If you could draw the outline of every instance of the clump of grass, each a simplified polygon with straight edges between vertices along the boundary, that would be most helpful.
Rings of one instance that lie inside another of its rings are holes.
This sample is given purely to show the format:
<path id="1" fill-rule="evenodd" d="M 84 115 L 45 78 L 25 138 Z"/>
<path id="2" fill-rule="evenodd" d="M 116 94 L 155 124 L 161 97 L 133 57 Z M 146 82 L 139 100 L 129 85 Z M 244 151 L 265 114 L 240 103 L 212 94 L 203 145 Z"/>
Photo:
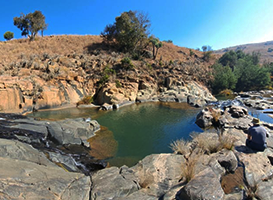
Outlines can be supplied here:
<path id="1" fill-rule="evenodd" d="M 77 106 L 85 104 L 89 104 L 93 103 L 94 99 L 93 101 L 93 96 L 87 96 L 85 97 L 78 102 L 77 101 Z"/>
<path id="2" fill-rule="evenodd" d="M 234 148 L 234 144 L 236 140 L 231 136 L 229 135 L 218 135 L 218 137 L 211 137 L 206 134 L 204 134 L 192 133 L 191 136 L 193 139 L 193 143 L 195 148 L 199 148 L 206 154 L 208 154 L 215 153 L 224 149 L 232 150 Z"/>
<path id="3" fill-rule="evenodd" d="M 194 148 L 198 148 L 202 150 L 205 154 L 209 154 L 217 152 L 221 149 L 219 149 L 219 144 L 220 144 L 218 139 L 217 138 L 213 138 L 209 137 L 205 134 L 191 133 L 191 135 L 190 135 L 193 139 Z"/>
<path id="4" fill-rule="evenodd" d="M 186 183 L 187 183 L 194 178 L 195 172 L 195 167 L 199 158 L 202 154 L 202 153 L 203 152 L 199 151 L 195 154 L 191 154 L 191 155 L 187 160 L 186 158 L 186 162 L 182 163 L 182 178 L 184 178 Z"/>
<path id="5" fill-rule="evenodd" d="M 219 136 L 219 138 L 221 149 L 233 150 L 234 146 L 234 144 L 236 141 L 237 140 L 233 137 L 229 135 L 221 135 L 223 136 Z"/>
<path id="6" fill-rule="evenodd" d="M 189 143 L 189 142 L 182 139 L 174 141 L 173 141 L 170 146 L 173 151 L 177 154 L 185 155 L 189 153 L 190 152 Z"/>

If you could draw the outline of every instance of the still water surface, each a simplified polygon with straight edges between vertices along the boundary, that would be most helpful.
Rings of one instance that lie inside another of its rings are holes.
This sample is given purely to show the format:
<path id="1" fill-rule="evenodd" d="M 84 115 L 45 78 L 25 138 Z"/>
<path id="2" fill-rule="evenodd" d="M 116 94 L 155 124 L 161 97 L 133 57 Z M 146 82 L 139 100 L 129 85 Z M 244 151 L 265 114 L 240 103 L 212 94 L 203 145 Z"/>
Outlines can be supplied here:
<path id="1" fill-rule="evenodd" d="M 31 117 L 36 117 L 44 119 L 49 119 L 58 120 L 66 118 L 89 117 L 97 120 L 102 127 L 101 131 L 97 132 L 95 137 L 91 138 L 89 141 L 91 145 L 91 154 L 96 157 L 102 159 L 107 159 L 111 165 L 120 166 L 124 164 L 131 166 L 135 164 L 147 155 L 155 153 L 165 153 L 172 152 L 170 145 L 171 142 L 181 138 L 188 139 L 191 132 L 203 132 L 195 123 L 195 117 L 200 110 L 192 107 L 185 103 L 142 103 L 140 104 L 135 104 L 112 111 L 99 111 L 95 108 L 73 108 L 58 110 L 41 111 L 27 115 Z"/>

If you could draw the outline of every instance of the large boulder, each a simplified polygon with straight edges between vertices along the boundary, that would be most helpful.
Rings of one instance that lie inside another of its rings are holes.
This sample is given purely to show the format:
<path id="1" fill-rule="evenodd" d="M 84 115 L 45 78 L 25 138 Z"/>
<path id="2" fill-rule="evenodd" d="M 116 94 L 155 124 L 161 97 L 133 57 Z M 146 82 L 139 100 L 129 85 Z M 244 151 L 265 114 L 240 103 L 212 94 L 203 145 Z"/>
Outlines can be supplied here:
<path id="1" fill-rule="evenodd" d="M 219 200 L 224 199 L 225 195 L 220 183 L 220 176 L 214 173 L 214 171 L 209 167 L 206 168 L 206 169 L 202 171 L 198 174 L 184 187 L 182 189 L 179 195 L 180 200 L 181 199 L 198 199 L 215 200 L 215 199 Z"/>
<path id="2" fill-rule="evenodd" d="M 132 170 L 125 166 L 120 168 L 115 167 L 107 168 L 99 171 L 92 176 L 92 184 L 91 199 L 101 200 L 108 199 L 119 199 L 123 197 L 127 200 L 127 196 L 140 189 L 140 187 L 134 174 Z"/>
<path id="3" fill-rule="evenodd" d="M 169 190 L 178 184 L 182 176 L 182 169 L 181 164 L 186 161 L 182 155 L 168 154 L 157 154 L 153 155 L 150 155 L 146 157 L 131 169 L 134 171 L 139 183 L 142 188 L 141 190 L 145 191 L 146 194 L 153 196 L 160 197 L 166 193 Z"/>
<path id="4" fill-rule="evenodd" d="M 94 120 L 88 122 L 82 119 L 75 119 L 77 120 L 69 119 L 65 119 L 67 120 L 63 120 L 54 122 L 48 122 L 47 125 L 49 137 L 50 139 L 58 144 L 73 144 L 82 145 L 82 144 L 89 147 L 89 142 L 88 144 L 87 139 L 93 136 L 95 131 L 99 130 L 99 124 Z"/>

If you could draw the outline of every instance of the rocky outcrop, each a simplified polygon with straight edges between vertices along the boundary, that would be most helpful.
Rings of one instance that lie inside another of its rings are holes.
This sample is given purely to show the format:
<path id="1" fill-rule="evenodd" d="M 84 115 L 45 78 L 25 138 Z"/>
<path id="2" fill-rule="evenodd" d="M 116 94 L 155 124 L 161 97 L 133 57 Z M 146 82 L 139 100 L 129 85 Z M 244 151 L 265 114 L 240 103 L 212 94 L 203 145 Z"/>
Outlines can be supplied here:
<path id="1" fill-rule="evenodd" d="M 89 173 L 91 171 L 104 168 L 106 165 L 104 162 L 97 160 L 90 156 L 88 138 L 94 136 L 94 132 L 100 128 L 99 124 L 94 120 L 72 119 L 68 119 L 56 122 L 52 121 L 39 121 L 18 115 L 0 114 L 0 137 L 14 140 L 29 144 L 47 155 L 52 162 L 60 164 L 69 171 Z"/>
<path id="2" fill-rule="evenodd" d="M 143 62 L 141 61 L 132 61 L 134 67 L 131 69 L 124 68 L 121 61 L 125 55 L 113 52 L 102 54 L 99 50 L 96 53 L 86 54 L 50 55 L 46 53 L 42 55 L 21 56 L 14 62 L 5 65 L 1 71 L 0 84 L 0 111 L 3 112 L 23 113 L 46 108 L 52 108 L 70 104 L 74 105 L 85 96 L 93 96 L 96 104 L 102 105 L 105 103 L 113 105 L 113 109 L 125 104 L 134 102 L 159 101 L 164 101 L 187 102 L 192 105 L 198 107 L 205 105 L 209 101 L 214 101 L 216 100 L 204 86 L 208 80 L 203 73 L 208 70 L 207 63 L 185 55 L 188 59 L 181 61 L 176 60 L 171 62 L 156 61 L 152 60 Z M 194 60 L 197 62 L 191 62 L 188 60 Z"/>
<path id="3" fill-rule="evenodd" d="M 44 154 L 33 148 L 29 145 L 16 141 L 0 139 L 0 150 L 1 154 L 0 159 L 0 198 L 3 199 L 89 199 L 89 195 L 91 184 L 90 177 L 77 173 L 68 172 L 48 160 Z"/>

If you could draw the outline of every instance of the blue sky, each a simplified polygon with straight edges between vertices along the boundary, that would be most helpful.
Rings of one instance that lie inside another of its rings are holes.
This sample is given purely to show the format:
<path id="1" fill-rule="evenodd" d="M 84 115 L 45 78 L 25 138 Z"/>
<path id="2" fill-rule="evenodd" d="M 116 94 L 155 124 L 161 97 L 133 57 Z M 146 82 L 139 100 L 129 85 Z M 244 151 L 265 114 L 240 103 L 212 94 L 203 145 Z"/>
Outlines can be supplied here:
<path id="1" fill-rule="evenodd" d="M 4 40 L 3 35 L 6 31 L 10 31 L 14 32 L 16 38 L 21 38 L 21 32 L 13 24 L 13 17 L 19 17 L 21 12 L 25 14 L 39 10 L 45 15 L 48 28 L 44 33 L 46 35 L 53 35 L 71 34 L 84 35 L 88 34 L 95 35 L 99 35 L 104 29 L 106 25 L 114 22 L 115 18 L 125 11 L 134 10 L 142 11 L 148 14 L 151 21 L 151 33 L 161 40 L 172 40 L 176 45 L 195 49 L 204 45 L 210 45 L 214 50 L 235 45 L 273 40 L 273 0 L 167 0 L 77 0 L 11 0 L 7 1 L 2 1 L 0 5 L 0 40 Z"/>

